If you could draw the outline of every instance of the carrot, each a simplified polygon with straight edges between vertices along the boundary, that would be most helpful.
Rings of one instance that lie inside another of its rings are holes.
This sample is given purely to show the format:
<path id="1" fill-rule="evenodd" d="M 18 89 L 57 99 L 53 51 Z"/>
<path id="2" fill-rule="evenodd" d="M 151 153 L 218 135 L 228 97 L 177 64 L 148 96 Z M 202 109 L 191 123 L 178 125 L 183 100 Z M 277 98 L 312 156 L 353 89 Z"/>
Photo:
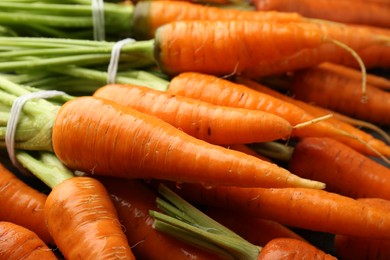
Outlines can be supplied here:
<path id="1" fill-rule="evenodd" d="M 172 94 L 181 95 L 202 100 L 208 102 L 219 105 L 261 110 L 275 114 L 287 120 L 294 126 L 301 123 L 313 120 L 315 117 L 293 104 L 249 88 L 244 85 L 231 82 L 211 75 L 187 72 L 188 73 L 182 73 L 171 80 L 167 91 Z M 292 132 L 292 136 L 304 137 L 311 136 L 326 136 L 334 138 L 353 147 L 358 150 L 368 154 L 378 156 L 372 149 L 351 137 L 345 132 L 334 127 L 325 121 L 312 124 L 302 128 L 295 128 Z M 389 147 L 385 146 L 383 147 L 379 146 L 374 148 L 379 150 L 384 156 L 390 156 Z"/>
<path id="2" fill-rule="evenodd" d="M 263 160 L 271 162 L 271 159 L 258 153 L 249 147 L 247 146 L 249 145 L 241 144 L 231 144 L 227 146 L 225 146 L 229 149 L 231 149 L 239 151 L 255 157 L 257 157 Z"/>
<path id="3" fill-rule="evenodd" d="M 29 229 L 35 233 L 47 244 L 53 244 L 53 240 L 46 227 L 44 216 L 44 206 L 46 199 L 46 195 L 31 187 L 17 177 L 0 163 L 0 203 L 1 207 L 0 214 L 0 221 L 6 221 L 11 222 Z"/>
<path id="4" fill-rule="evenodd" d="M 215 259 L 215 256 L 181 242 L 158 232 L 152 226 L 153 220 L 149 214 L 149 210 L 157 210 L 155 201 L 157 197 L 157 193 L 140 180 L 121 179 L 109 177 L 99 178 L 109 192 L 118 213 L 119 219 L 124 227 L 126 236 L 134 254 L 137 259 L 158 259 L 162 257 L 169 259 L 186 259 L 189 257 L 192 259 Z"/>
<path id="5" fill-rule="evenodd" d="M 263 247 L 251 243 L 193 206 L 164 185 L 159 185 L 158 191 L 163 198 L 157 198 L 156 202 L 161 212 L 150 210 L 150 214 L 155 218 L 154 223 L 154 227 L 158 230 L 171 235 L 186 242 L 211 251 L 226 259 L 288 259 L 297 255 L 299 259 L 335 259 L 334 257 L 316 248 L 305 241 L 293 238 L 277 238 L 270 241 Z"/>
<path id="6" fill-rule="evenodd" d="M 354 198 L 367 197 L 374 197 L 390 199 L 390 193 L 388 187 L 390 184 L 390 169 L 364 155 L 341 143 L 329 138 L 303 138 L 295 147 L 288 167 L 290 171 L 302 177 L 321 181 L 327 184 L 327 190 L 333 192 Z"/>
<path id="7" fill-rule="evenodd" d="M 319 65 L 317 66 L 322 69 L 323 73 L 329 72 L 329 76 L 336 74 L 344 75 L 348 77 L 357 81 L 361 81 L 362 76 L 361 71 L 356 70 L 356 69 L 348 67 L 333 63 L 326 62 Z M 373 74 L 368 73 L 366 76 L 367 84 L 386 90 L 390 90 L 390 80 L 384 77 Z"/>
<path id="8" fill-rule="evenodd" d="M 264 219 L 245 215 L 237 212 L 224 210 L 219 208 L 213 207 L 207 207 L 201 211 L 203 212 L 225 226 L 252 243 L 260 246 L 264 246 L 273 239 L 278 238 L 292 238 L 304 241 L 306 241 L 305 239 L 290 229 L 274 221 Z"/>
<path id="9" fill-rule="evenodd" d="M 212 188 L 205 188 L 199 185 L 190 183 L 181 185 L 178 189 L 174 184 L 168 186 L 189 201 L 202 205 L 213 206 L 222 208 L 245 214 L 275 221 L 284 225 L 335 234 L 351 235 L 358 237 L 378 238 L 385 239 L 389 239 L 388 227 L 390 224 L 390 216 L 388 211 L 367 205 L 352 198 L 335 193 L 328 192 L 324 190 L 319 190 L 300 188 L 247 188 L 220 186 Z"/>
<path id="10" fill-rule="evenodd" d="M 295 13 L 284 13 L 271 11 L 267 12 L 233 9 L 226 9 L 218 7 L 187 2 L 185 1 L 140 1 L 134 7 L 132 22 L 134 38 L 141 39 L 150 39 L 154 37 L 154 34 L 158 27 L 173 21 L 184 20 L 245 20 L 268 21 L 286 22 L 297 21 L 303 21 L 306 19 Z"/>
<path id="11" fill-rule="evenodd" d="M 54 152 L 62 162 L 70 168 L 94 174 L 130 178 L 154 178 L 170 180 L 181 182 L 194 182 L 206 185 L 229 185 L 275 187 L 298 186 L 317 188 L 324 188 L 321 183 L 296 178 L 284 169 L 276 165 L 245 154 L 208 143 L 190 136 L 171 125 L 157 118 L 117 104 L 111 101 L 93 97 L 82 97 L 71 100 L 63 105 L 57 115 L 53 126 L 52 139 Z M 78 147 L 77 153 L 73 147 Z"/>
<path id="12" fill-rule="evenodd" d="M 390 22 L 388 18 L 388 14 L 390 11 L 390 5 L 371 1 L 359 1 L 337 0 L 318 0 L 314 3 L 309 0 L 252 0 L 253 5 L 259 10 L 263 11 L 268 10 L 272 10 L 286 12 L 297 12 L 306 17 L 318 18 L 340 22 L 349 23 L 366 24 L 375 26 L 388 27 L 390 26 Z M 344 11 L 348 9 L 348 13 Z"/>
<path id="13" fill-rule="evenodd" d="M 389 37 L 376 34 L 368 30 L 339 24 L 303 22 L 278 23 L 272 22 L 260 22 L 252 20 L 240 20 L 214 21 L 204 20 L 202 21 L 177 21 L 158 27 L 155 36 L 155 59 L 162 71 L 170 76 L 174 76 L 180 73 L 191 71 L 211 74 L 219 76 L 238 75 L 255 78 L 284 73 L 313 66 L 327 61 L 339 63 L 346 62 L 363 67 L 363 62 L 366 67 L 380 65 L 374 60 L 368 66 L 364 60 L 374 53 L 362 55 L 362 51 L 371 46 L 377 47 L 383 55 L 390 50 L 387 45 Z M 189 44 L 190 48 L 183 48 Z"/>
<path id="14" fill-rule="evenodd" d="M 0 221 L 0 258 L 9 260 L 30 259 L 40 259 L 44 260 L 57 259 L 57 258 L 53 252 L 40 238 L 37 234 L 30 230 L 24 227 L 11 222 L 5 221 Z"/>
<path id="15" fill-rule="evenodd" d="M 144 113 L 155 116 L 172 125 L 190 135 L 214 144 L 229 144 L 233 143 L 240 144 L 271 141 L 289 137 L 292 131 L 292 127 L 289 122 L 284 119 L 273 114 L 260 111 L 219 106 L 193 99 L 150 89 L 151 88 L 134 85 L 125 85 L 111 84 L 98 89 L 93 96 L 111 100 L 119 104 L 130 107 Z"/>
<path id="16" fill-rule="evenodd" d="M 235 82 L 239 83 L 254 89 L 258 91 L 272 96 L 291 103 L 304 110 L 316 117 L 324 116 L 329 114 L 333 114 L 333 117 L 326 120 L 335 127 L 344 130 L 342 131 L 348 132 L 362 140 L 368 144 L 372 147 L 379 151 L 385 150 L 388 143 L 390 143 L 390 138 L 388 134 L 383 130 L 377 126 L 370 123 L 352 118 L 328 109 L 295 99 L 285 94 L 283 94 L 266 86 L 249 79 L 240 77 L 235 79 Z M 354 126 L 364 127 L 373 131 L 380 135 L 387 143 L 385 143 L 381 140 L 377 138 L 365 131 L 363 131 Z"/>
<path id="17" fill-rule="evenodd" d="M 272 240 L 262 249 L 261 253 L 258 258 L 258 260 L 263 260 L 286 259 L 314 259 L 333 260 L 338 259 L 333 256 L 325 253 L 321 250 L 307 242 L 301 240 L 290 238 L 277 238 Z"/>
<path id="18" fill-rule="evenodd" d="M 66 259 L 136 259 L 132 253 L 117 216 L 116 210 L 105 188 L 98 180 L 88 177 L 74 177 L 63 181 L 55 186 L 49 194 L 45 204 L 45 217 L 48 229 L 55 241 L 59 249 Z"/>
<path id="19" fill-rule="evenodd" d="M 367 84 L 367 101 L 361 102 L 362 93 L 358 85 L 358 81 L 339 75 L 334 75 L 334 77 L 327 77 L 322 68 L 317 67 L 295 73 L 290 89 L 291 93 L 295 98 L 337 111 L 347 115 L 381 125 L 390 125 L 390 117 L 388 112 L 390 109 L 390 93 Z"/>
<path id="20" fill-rule="evenodd" d="M 378 239 L 370 239 L 339 235 L 335 235 L 334 245 L 337 256 L 341 259 L 350 260 L 357 260 L 370 259 L 385 260 L 390 258 L 390 240 Z M 377 206 L 385 209 L 390 211 L 390 204 L 388 200 L 381 199 L 375 198 L 366 198 L 358 200 L 369 205 Z"/>

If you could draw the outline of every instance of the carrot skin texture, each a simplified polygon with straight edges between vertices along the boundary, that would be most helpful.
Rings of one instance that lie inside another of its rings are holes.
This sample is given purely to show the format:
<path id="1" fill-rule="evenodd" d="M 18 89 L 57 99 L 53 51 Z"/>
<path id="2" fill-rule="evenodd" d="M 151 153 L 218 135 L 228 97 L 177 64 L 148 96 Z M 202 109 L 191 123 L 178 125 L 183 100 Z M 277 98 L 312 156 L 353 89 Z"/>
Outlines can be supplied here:
<path id="1" fill-rule="evenodd" d="M 31 187 L 18 178 L 1 164 L 0 165 L 0 221 L 9 221 L 22 226 L 33 231 L 47 244 L 55 244 L 46 226 L 44 216 L 44 207 L 47 196 Z"/>
<path id="2" fill-rule="evenodd" d="M 390 168 L 383 165 L 358 152 L 351 148 L 335 140 L 328 138 L 305 138 L 296 145 L 288 167 L 290 171 L 302 177 L 318 180 L 327 183 L 326 190 L 354 198 L 369 197 L 376 197 L 390 200 L 390 192 L 388 188 L 390 185 Z"/>
<path id="3" fill-rule="evenodd" d="M 390 11 L 390 5 L 382 4 L 376 2 L 364 1 L 352 1 L 329 0 L 319 0 L 314 3 L 309 0 L 252 0 L 252 2 L 256 8 L 256 10 L 263 11 L 271 10 L 285 12 L 297 12 L 303 16 L 308 17 L 323 19 L 340 22 L 347 23 L 363 24 L 382 27 L 390 27 L 390 20 L 387 18 Z M 344 11 L 348 9 L 348 13 Z"/>
<path id="4" fill-rule="evenodd" d="M 53 188 L 47 199 L 45 206 L 45 217 L 48 228 L 58 247 L 66 259 L 135 259 L 128 244 L 127 240 L 117 216 L 116 210 L 105 188 L 98 180 L 88 177 L 74 177 L 64 181 Z"/>
<path id="5" fill-rule="evenodd" d="M 119 218 L 125 230 L 126 235 L 133 252 L 137 259 L 159 259 L 163 257 L 167 259 L 189 259 L 198 260 L 215 259 L 216 256 L 205 252 L 164 234 L 153 228 L 153 219 L 149 214 L 149 210 L 157 210 L 156 201 L 157 193 L 140 180 L 123 179 L 110 177 L 98 178 L 104 185 L 110 194 L 118 213 Z"/>
<path id="6" fill-rule="evenodd" d="M 367 260 L 371 259 L 382 260 L 386 260 L 390 258 L 390 240 L 380 239 L 371 239 L 339 235 L 335 235 L 334 245 L 337 256 L 341 259 L 350 260 Z M 358 200 L 369 205 L 377 206 L 390 211 L 390 203 L 388 200 L 377 198 L 362 198 Z"/>
<path id="7" fill-rule="evenodd" d="M 55 260 L 57 258 L 51 249 L 39 238 L 37 234 L 30 230 L 24 227 L 11 222 L 5 221 L 0 221 L 0 258 L 9 260 L 30 259 Z"/>
<path id="8" fill-rule="evenodd" d="M 366 67 L 384 65 L 378 58 L 379 53 L 386 56 L 390 53 L 390 49 L 387 44 L 388 36 L 385 40 L 383 35 L 379 35 L 366 29 L 339 24 L 327 23 L 301 22 L 282 23 L 272 22 L 261 22 L 250 20 L 238 20 L 218 21 L 177 21 L 158 27 L 155 36 L 155 47 L 154 51 L 156 61 L 162 71 L 170 76 L 175 76 L 181 73 L 190 71 L 211 74 L 218 76 L 238 75 L 256 79 L 266 76 L 281 74 L 314 66 L 324 62 L 332 62 L 357 66 L 356 58 L 349 52 L 337 45 L 333 41 L 341 42 L 353 49 L 362 59 Z M 290 43 L 287 48 L 285 42 Z M 370 48 L 370 52 L 365 51 Z"/>
<path id="9" fill-rule="evenodd" d="M 168 186 L 184 198 L 200 205 L 219 207 L 227 210 L 231 210 L 245 214 L 275 221 L 284 225 L 335 234 L 354 235 L 352 236 L 374 238 L 389 239 L 390 236 L 388 232 L 390 223 L 390 215 L 388 211 L 367 205 L 352 198 L 329 192 L 323 190 L 319 190 L 300 188 L 247 188 L 220 186 L 208 189 L 196 184 L 184 184 L 177 188 L 173 185 Z"/>
<path id="10" fill-rule="evenodd" d="M 258 258 L 260 260 L 288 259 L 302 259 L 325 260 L 336 260 L 337 258 L 327 253 L 304 241 L 291 238 L 277 238 L 272 240 L 264 247 L 262 249 Z"/>
<path id="11" fill-rule="evenodd" d="M 205 102 L 177 95 L 173 95 L 165 92 L 157 91 L 142 86 L 111 84 L 98 89 L 92 96 L 111 100 L 117 103 L 157 117 L 180 129 L 190 135 L 214 144 L 240 144 L 271 141 L 288 137 L 291 135 L 292 127 L 288 121 L 280 117 L 270 113 L 245 109 L 218 106 Z"/>
<path id="12" fill-rule="evenodd" d="M 336 75 L 333 77 L 328 77 L 323 73 L 324 69 L 318 67 L 302 71 L 294 74 L 294 78 L 290 90 L 292 94 L 298 99 L 306 102 L 310 102 L 323 107 L 328 108 L 349 116 L 365 120 L 382 125 L 390 125 L 390 117 L 388 112 L 390 109 L 390 94 L 386 91 L 367 84 L 367 94 L 368 100 L 365 102 L 361 102 L 362 96 L 360 85 L 362 81 L 352 80 L 347 77 L 340 75 Z M 334 93 L 338 93 L 335 98 Z"/>
<path id="13" fill-rule="evenodd" d="M 246 108 L 249 109 L 256 109 L 272 113 L 284 118 L 294 126 L 300 123 L 308 122 L 316 117 L 295 105 L 276 97 L 259 92 L 244 85 L 235 83 L 210 75 L 200 73 L 186 72 L 179 75 L 171 79 L 168 89 L 169 93 L 198 99 L 218 105 Z M 366 154 L 378 156 L 378 155 L 362 143 L 342 134 L 342 131 L 325 121 L 321 121 L 302 128 L 293 129 L 292 134 L 293 137 L 332 137 Z M 377 144 L 379 147 L 374 146 L 384 155 L 390 156 L 390 147 L 388 147 Z"/>
<path id="14" fill-rule="evenodd" d="M 195 182 L 207 185 L 229 185 L 277 187 L 282 186 L 306 186 L 314 188 L 324 188 L 323 184 L 297 178 L 282 167 L 239 152 L 231 150 L 194 138 L 171 125 L 157 118 L 107 100 L 91 97 L 81 97 L 68 102 L 61 107 L 53 127 L 53 147 L 56 154 L 61 161 L 70 168 L 94 174 L 129 178 L 162 179 L 180 182 Z"/>
<path id="15" fill-rule="evenodd" d="M 156 30 L 159 27 L 170 22 L 181 20 L 245 20 L 251 19 L 258 21 L 273 21 L 282 22 L 301 21 L 305 19 L 296 13 L 286 13 L 271 11 L 266 12 L 256 11 L 247 11 L 232 9 L 226 9 L 182 1 L 143 1 L 137 3 L 134 7 L 134 13 L 132 22 L 134 30 L 134 36 L 138 39 L 149 39 L 153 38 Z"/>

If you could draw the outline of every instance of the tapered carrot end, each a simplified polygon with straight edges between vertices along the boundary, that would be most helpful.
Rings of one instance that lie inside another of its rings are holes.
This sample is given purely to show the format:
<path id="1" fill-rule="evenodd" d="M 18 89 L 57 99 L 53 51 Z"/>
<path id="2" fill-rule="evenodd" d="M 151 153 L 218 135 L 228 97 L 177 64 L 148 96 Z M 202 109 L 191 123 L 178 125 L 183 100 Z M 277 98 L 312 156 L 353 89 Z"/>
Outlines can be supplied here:
<path id="1" fill-rule="evenodd" d="M 296 175 L 292 174 L 288 177 L 287 182 L 293 186 L 304 188 L 317 189 L 325 189 L 326 185 L 325 183 L 313 180 L 302 178 Z"/>

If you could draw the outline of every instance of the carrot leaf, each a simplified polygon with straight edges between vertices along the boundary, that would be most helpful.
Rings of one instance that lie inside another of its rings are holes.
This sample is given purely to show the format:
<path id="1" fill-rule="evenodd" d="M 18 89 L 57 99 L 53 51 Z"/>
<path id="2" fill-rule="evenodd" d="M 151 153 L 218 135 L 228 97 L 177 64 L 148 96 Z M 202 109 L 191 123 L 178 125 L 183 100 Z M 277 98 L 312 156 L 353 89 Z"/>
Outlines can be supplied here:
<path id="1" fill-rule="evenodd" d="M 160 184 L 158 190 L 160 194 L 165 199 L 159 198 L 156 201 L 158 206 L 164 213 L 153 211 L 149 213 L 155 218 L 154 227 L 162 232 L 166 232 L 195 246 L 200 247 L 213 252 L 224 258 L 243 259 L 257 259 L 260 251 L 259 247 L 250 243 L 235 233 L 211 218 L 187 202 L 164 185 Z M 222 250 L 227 253 L 221 253 Z"/>

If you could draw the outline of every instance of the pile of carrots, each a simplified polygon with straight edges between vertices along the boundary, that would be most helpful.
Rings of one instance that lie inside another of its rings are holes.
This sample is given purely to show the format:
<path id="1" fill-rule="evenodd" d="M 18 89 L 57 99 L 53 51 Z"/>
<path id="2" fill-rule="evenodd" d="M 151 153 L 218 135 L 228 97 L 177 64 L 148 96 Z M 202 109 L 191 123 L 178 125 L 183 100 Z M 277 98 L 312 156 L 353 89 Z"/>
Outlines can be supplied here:
<path id="1" fill-rule="evenodd" d="M 390 10 L 390 3 L 385 0 L 253 1 L 229 0 L 185 1 L 174 0 L 106 1 L 105 10 L 107 40 L 92 39 L 93 21 L 90 0 L 4 0 L 0 5 L 0 52 L 0 259 L 244 259 L 289 259 L 294 256 L 303 259 L 390 259 L 390 24 L 386 18 Z M 122 47 L 114 82 L 107 82 L 107 69 L 116 41 L 131 36 L 135 41 Z M 55 95 L 46 98 L 35 95 L 56 89 Z M 15 115 L 16 107 L 21 100 L 20 114 Z M 165 195 L 176 202 L 163 202 Z M 11 125 L 16 116 L 14 133 Z"/>

